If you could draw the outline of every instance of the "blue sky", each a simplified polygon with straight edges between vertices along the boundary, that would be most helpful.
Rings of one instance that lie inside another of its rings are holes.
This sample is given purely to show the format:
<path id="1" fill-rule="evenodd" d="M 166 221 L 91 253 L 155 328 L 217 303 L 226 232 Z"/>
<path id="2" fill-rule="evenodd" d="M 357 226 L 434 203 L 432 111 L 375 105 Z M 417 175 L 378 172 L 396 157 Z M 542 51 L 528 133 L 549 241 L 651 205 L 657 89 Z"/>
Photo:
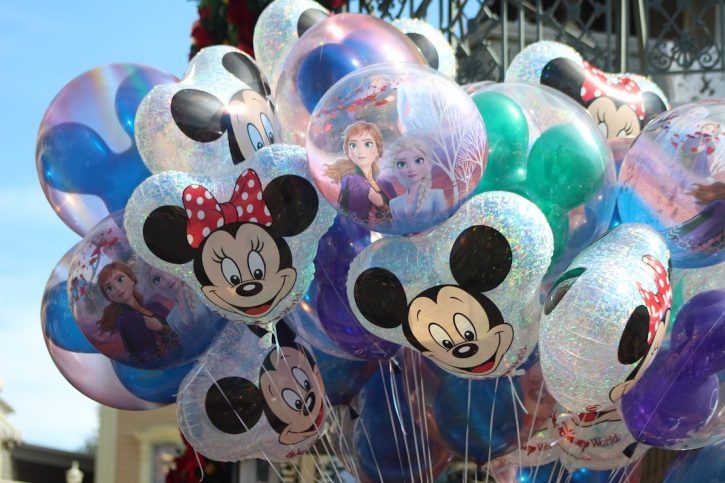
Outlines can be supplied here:
<path id="1" fill-rule="evenodd" d="M 0 100 L 4 113 L 0 122 L 0 211 L 3 215 L 0 242 L 0 378 L 5 384 L 0 396 L 16 410 L 9 420 L 22 432 L 25 442 L 70 450 L 78 449 L 97 427 L 97 405 L 74 389 L 58 372 L 45 349 L 40 324 L 40 300 L 49 274 L 65 252 L 80 239 L 52 211 L 40 188 L 36 172 L 34 155 L 36 134 L 41 118 L 52 99 L 71 79 L 92 68 L 118 62 L 141 63 L 180 76 L 186 68 L 192 22 L 196 19 L 196 3 L 184 0 L 42 1 L 3 0 L 0 9 Z"/>

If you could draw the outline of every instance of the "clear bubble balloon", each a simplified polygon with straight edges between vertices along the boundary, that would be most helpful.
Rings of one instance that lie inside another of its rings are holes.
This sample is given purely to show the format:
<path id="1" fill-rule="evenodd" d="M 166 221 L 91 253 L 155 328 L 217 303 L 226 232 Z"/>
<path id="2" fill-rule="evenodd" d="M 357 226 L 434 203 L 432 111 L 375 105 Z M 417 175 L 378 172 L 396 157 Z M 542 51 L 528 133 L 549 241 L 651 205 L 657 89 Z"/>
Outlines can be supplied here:
<path id="1" fill-rule="evenodd" d="M 328 201 L 343 215 L 370 229 L 384 233 L 409 234 L 423 231 L 439 223 L 451 215 L 477 186 L 486 167 L 486 130 L 474 103 L 456 83 L 428 67 L 386 64 L 368 67 L 355 72 L 333 86 L 318 104 L 310 120 L 307 143 L 311 172 L 319 188 Z"/>
<path id="2" fill-rule="evenodd" d="M 605 232 L 611 220 L 616 200 L 616 176 L 611 151 L 585 111 L 573 101 L 560 93 L 544 86 L 516 84 L 493 84 L 479 89 L 472 97 L 486 124 L 489 146 L 488 164 L 482 181 L 476 191 L 507 190 L 522 195 L 537 205 L 544 213 L 553 231 L 555 247 L 554 258 L 548 279 L 559 275 L 576 255 Z"/>
<path id="3" fill-rule="evenodd" d="M 125 365 L 146 369 L 157 369 L 176 366 L 193 360 L 205 350 L 222 327 L 226 324 L 226 320 L 211 312 L 190 287 L 174 276 L 145 263 L 131 250 L 122 224 L 123 211 L 103 219 L 79 244 L 72 255 L 68 277 L 67 297 L 75 320 L 83 334 L 98 352 Z"/>
<path id="4" fill-rule="evenodd" d="M 304 146 L 310 115 L 326 91 L 346 75 L 366 66 L 383 63 L 413 63 L 425 66 L 425 60 L 416 45 L 399 30 L 383 20 L 368 15 L 344 13 L 332 16 L 317 23 L 292 47 L 282 67 L 275 95 L 281 123 L 284 130 L 287 142 Z"/>
<path id="5" fill-rule="evenodd" d="M 261 13 L 254 27 L 253 41 L 255 57 L 260 68 L 270 82 L 271 92 L 275 92 L 283 63 L 295 43 L 313 26 L 330 15 L 329 11 L 317 2 L 310 0 L 274 0 Z"/>
<path id="6" fill-rule="evenodd" d="M 153 173 L 174 170 L 200 175 L 214 176 L 224 172 L 250 158 L 261 148 L 282 141 L 282 136 L 268 81 L 254 60 L 244 52 L 229 46 L 218 45 L 202 49 L 191 61 L 183 78 L 178 82 L 157 87 L 146 96 L 138 109 L 136 137 L 143 160 Z"/>
<path id="7" fill-rule="evenodd" d="M 306 293 L 314 274 L 313 262 L 318 242 L 333 221 L 334 209 L 322 201 L 310 178 L 305 150 L 297 146 L 276 144 L 263 149 L 253 158 L 215 177 L 170 171 L 151 176 L 135 192 L 126 209 L 125 222 L 130 244 L 136 253 L 152 266 L 181 278 L 209 308 L 232 320 L 270 326 L 292 310 Z"/>
<path id="8" fill-rule="evenodd" d="M 512 374 L 528 357 L 535 347 L 538 336 L 538 317 L 529 317 L 531 302 L 537 304 L 539 286 L 550 261 L 553 248 L 551 231 L 542 213 L 532 203 L 517 195 L 506 192 L 490 192 L 471 198 L 454 216 L 429 233 L 407 237 L 390 236 L 378 240 L 360 253 L 351 264 L 347 285 L 348 299 L 356 316 L 365 328 L 379 337 L 419 352 L 443 369 L 465 378 L 493 378 Z"/>
<path id="9" fill-rule="evenodd" d="M 685 269 L 673 269 L 671 279 L 673 295 L 672 310 L 672 317 L 674 321 L 681 307 L 692 298 L 698 294 L 710 290 L 725 289 L 725 262 L 710 266 L 701 268 Z"/>
<path id="10" fill-rule="evenodd" d="M 423 19 L 411 18 L 400 18 L 392 21 L 391 23 L 409 37 L 417 46 L 426 60 L 428 66 L 437 70 L 448 77 L 455 80 L 457 68 L 457 62 L 453 48 L 446 39 L 441 31 Z"/>
<path id="11" fill-rule="evenodd" d="M 681 106 L 659 116 L 651 122 L 633 144 L 623 162 L 619 178 L 621 187 L 618 199 L 618 209 L 623 222 L 637 222 L 650 224 L 663 234 L 672 253 L 673 266 L 677 268 L 693 268 L 709 266 L 725 261 L 725 139 L 725 100 L 707 100 Z"/>
<path id="12" fill-rule="evenodd" d="M 615 402 L 634 386 L 654 359 L 667 331 L 672 296 L 669 278 L 669 253 L 663 240 L 656 231 L 646 225 L 621 224 L 577 256 L 564 273 L 555 282 L 544 304 L 539 343 L 541 363 L 548 390 L 560 404 L 574 412 L 594 412 Z"/>
<path id="13" fill-rule="evenodd" d="M 177 82 L 176 77 L 150 67 L 136 64 L 114 64 L 89 70 L 71 81 L 56 95 L 46 111 L 38 131 L 36 149 L 36 166 L 42 189 L 55 212 L 72 230 L 83 236 L 108 214 L 123 209 L 136 186 L 150 174 L 139 153 L 134 135 L 136 111 L 144 96 L 156 85 Z"/>
<path id="14" fill-rule="evenodd" d="M 252 458 L 263 458 L 269 461 L 288 461 L 304 453 L 325 434 L 327 409 L 320 370 L 310 350 L 297 342 L 293 333 L 281 321 L 271 334 L 263 330 L 254 332 L 243 324 L 229 324 L 206 354 L 184 380 L 177 404 L 177 414 L 180 428 L 188 441 L 195 450 L 207 457 L 219 461 L 235 461 Z"/>

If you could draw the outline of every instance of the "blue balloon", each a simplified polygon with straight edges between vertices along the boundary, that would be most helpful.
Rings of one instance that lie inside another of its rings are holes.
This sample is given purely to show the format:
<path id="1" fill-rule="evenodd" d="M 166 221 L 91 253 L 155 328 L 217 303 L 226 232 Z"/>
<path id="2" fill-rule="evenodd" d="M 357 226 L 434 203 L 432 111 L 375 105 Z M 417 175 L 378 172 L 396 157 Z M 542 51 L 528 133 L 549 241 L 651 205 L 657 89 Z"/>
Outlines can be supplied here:
<path id="1" fill-rule="evenodd" d="M 524 413 L 512 394 L 509 380 L 505 378 L 478 380 L 465 379 L 447 373 L 442 375 L 442 380 L 434 405 L 435 416 L 441 436 L 449 449 L 460 456 L 466 456 L 466 439 L 468 438 L 467 453 L 470 460 L 480 465 L 505 455 L 518 447 L 518 437 L 516 417 L 520 428 L 523 424 Z M 512 379 L 521 399 L 524 395 L 516 378 Z M 468 393 L 470 383 L 470 411 L 468 403 Z"/>
<path id="2" fill-rule="evenodd" d="M 325 386 L 325 391 L 332 405 L 349 404 L 378 368 L 378 363 L 371 361 L 357 361 L 338 358 L 323 351 L 312 348 Z"/>
<path id="3" fill-rule="evenodd" d="M 339 44 L 325 44 L 310 51 L 300 63 L 296 78 L 297 88 L 302 102 L 307 111 L 311 114 L 319 101 L 331 86 L 348 74 L 366 65 L 351 46 Z"/>
<path id="4" fill-rule="evenodd" d="M 194 365 L 194 361 L 180 366 L 170 368 L 155 370 L 147 370 L 135 368 L 123 365 L 117 362 L 113 361 L 113 369 L 119 379 L 125 388 L 130 392 L 141 399 L 148 401 L 164 404 L 170 404 L 176 401 L 178 390 L 183 379 Z"/>
<path id="5" fill-rule="evenodd" d="M 67 287 L 67 282 L 63 281 L 47 290 L 43 295 L 41 319 L 45 336 L 57 346 L 70 352 L 85 353 L 96 353 L 97 351 L 84 335 L 78 326 L 72 313 L 68 302 Z"/>
<path id="6" fill-rule="evenodd" d="M 610 483 L 612 480 L 612 474 L 616 471 L 621 475 L 625 474 L 621 470 L 605 471 L 596 471 L 585 468 L 580 468 L 570 473 L 557 461 L 537 467 L 525 467 L 517 469 L 516 476 L 516 482 L 521 483 L 549 483 L 557 481 L 564 481 L 572 483 Z M 612 481 L 618 481 L 616 478 Z"/>
<path id="7" fill-rule="evenodd" d="M 420 481 L 424 479 L 419 475 L 428 475 L 431 469 L 435 477 L 446 465 L 450 456 L 442 445 L 424 438 L 420 428 L 415 425 L 407 402 L 405 381 L 402 372 L 394 371 L 392 378 L 398 388 L 394 399 L 389 370 L 385 368 L 385 377 L 379 370 L 370 379 L 361 393 L 361 401 L 360 416 L 353 430 L 353 445 L 356 461 L 363 475 L 372 481 L 399 482 Z M 427 455 L 421 454 L 421 447 L 430 451 L 432 465 L 428 464 Z"/>
<path id="8" fill-rule="evenodd" d="M 725 449 L 725 441 L 717 444 L 697 450 L 684 452 L 675 461 L 671 466 L 665 478 L 664 483 L 677 483 L 686 482 L 709 483 L 720 483 L 725 481 Z"/>

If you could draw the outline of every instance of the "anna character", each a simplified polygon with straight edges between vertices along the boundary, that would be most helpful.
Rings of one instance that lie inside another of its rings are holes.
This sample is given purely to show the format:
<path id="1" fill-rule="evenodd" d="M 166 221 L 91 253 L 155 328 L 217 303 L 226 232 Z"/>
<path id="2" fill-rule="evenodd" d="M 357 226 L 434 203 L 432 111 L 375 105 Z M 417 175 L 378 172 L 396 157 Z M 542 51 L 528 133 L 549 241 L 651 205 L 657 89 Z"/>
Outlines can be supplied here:
<path id="1" fill-rule="evenodd" d="M 384 179 L 378 179 L 380 168 L 378 162 L 383 153 L 383 139 L 380 131 L 376 125 L 363 121 L 359 121 L 346 127 L 343 138 L 343 148 L 346 158 L 327 166 L 324 175 L 341 185 L 338 203 L 340 208 L 357 220 L 371 225 L 391 222 L 389 202 L 391 195 L 395 195 L 394 187 L 390 182 Z"/>
<path id="2" fill-rule="evenodd" d="M 144 303 L 143 296 L 135 289 L 138 281 L 130 267 L 121 262 L 116 261 L 104 266 L 98 276 L 98 285 L 102 294 L 111 303 L 105 307 L 101 318 L 97 323 L 101 332 L 113 333 L 118 331 L 132 362 L 145 365 L 155 362 L 162 356 L 170 356 L 179 349 L 178 337 L 166 321 L 169 311 L 165 306 L 157 302 Z"/>

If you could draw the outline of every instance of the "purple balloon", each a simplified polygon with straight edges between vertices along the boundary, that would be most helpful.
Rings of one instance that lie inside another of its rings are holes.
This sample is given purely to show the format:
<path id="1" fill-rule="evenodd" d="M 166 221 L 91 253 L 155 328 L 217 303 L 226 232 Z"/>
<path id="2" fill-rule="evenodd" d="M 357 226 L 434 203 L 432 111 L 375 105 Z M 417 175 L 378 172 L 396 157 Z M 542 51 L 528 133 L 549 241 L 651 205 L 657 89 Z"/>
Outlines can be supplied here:
<path id="1" fill-rule="evenodd" d="M 718 406 L 718 391 L 719 385 L 717 373 L 725 368 L 723 350 L 725 340 L 725 290 L 715 290 L 702 293 L 692 298 L 681 308 L 674 326 L 670 347 L 661 349 L 651 366 L 641 379 L 621 400 L 620 412 L 631 433 L 638 441 L 657 447 L 671 447 L 686 441 L 707 424 Z"/>

